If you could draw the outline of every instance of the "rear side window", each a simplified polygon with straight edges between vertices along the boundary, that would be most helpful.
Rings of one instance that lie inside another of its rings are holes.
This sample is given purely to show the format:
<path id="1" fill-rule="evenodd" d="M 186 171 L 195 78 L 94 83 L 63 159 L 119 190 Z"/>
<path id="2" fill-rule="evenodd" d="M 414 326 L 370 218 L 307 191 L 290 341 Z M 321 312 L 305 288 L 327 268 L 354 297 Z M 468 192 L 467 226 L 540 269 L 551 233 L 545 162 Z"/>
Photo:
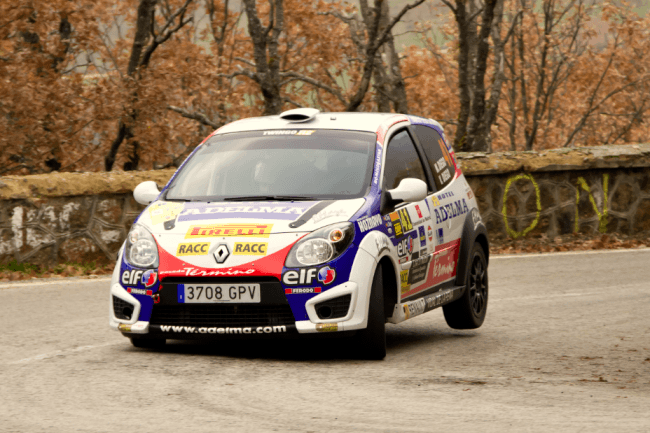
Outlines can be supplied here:
<path id="1" fill-rule="evenodd" d="M 408 133 L 404 129 L 393 136 L 388 145 L 384 178 L 384 185 L 385 189 L 395 189 L 404 178 L 414 178 L 419 179 L 427 183 L 424 170 L 416 150 L 415 146 Z"/>
<path id="2" fill-rule="evenodd" d="M 439 134 L 435 129 L 422 125 L 414 125 L 413 129 L 424 150 L 438 190 L 440 190 L 447 186 L 454 176 L 454 168 L 451 156 L 444 142 Z"/>

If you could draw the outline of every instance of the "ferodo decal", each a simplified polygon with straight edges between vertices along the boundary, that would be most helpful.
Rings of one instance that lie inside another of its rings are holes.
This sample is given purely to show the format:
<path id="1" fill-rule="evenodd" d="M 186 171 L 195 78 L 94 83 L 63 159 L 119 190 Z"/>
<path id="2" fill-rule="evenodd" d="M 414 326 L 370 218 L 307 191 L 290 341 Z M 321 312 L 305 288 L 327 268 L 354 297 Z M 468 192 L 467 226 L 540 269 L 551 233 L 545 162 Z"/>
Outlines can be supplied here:
<path id="1" fill-rule="evenodd" d="M 373 215 L 375 216 L 368 217 L 357 221 L 360 231 L 363 233 L 381 225 L 382 223 L 382 219 L 380 215 Z"/>
<path id="2" fill-rule="evenodd" d="M 284 205 L 272 205 L 255 203 L 219 204 L 191 203 L 186 203 L 185 208 L 180 214 L 178 218 L 178 222 L 205 220 L 219 218 L 242 218 L 295 220 L 309 208 L 313 206 L 316 202 L 301 202 Z"/>
<path id="3" fill-rule="evenodd" d="M 152 290 L 143 289 L 133 288 L 126 288 L 126 290 L 127 292 L 132 294 L 141 295 L 152 296 L 153 293 Z"/>
<path id="4" fill-rule="evenodd" d="M 221 225 L 205 225 L 191 226 L 184 239 L 208 237 L 223 237 L 244 236 L 268 238 L 274 224 L 223 224 Z"/>
<path id="5" fill-rule="evenodd" d="M 286 285 L 311 285 L 315 278 L 323 284 L 327 285 L 332 283 L 335 279 L 336 274 L 335 270 L 327 266 L 319 269 L 315 268 L 303 268 L 298 271 L 294 270 L 286 271 L 282 276 L 282 282 Z"/>
<path id="6" fill-rule="evenodd" d="M 285 290 L 285 294 L 308 294 L 321 293 L 322 289 L 321 287 L 305 287 L 301 288 L 286 288 Z"/>
<path id="7" fill-rule="evenodd" d="M 161 202 L 157 202 L 148 207 L 148 211 L 151 218 L 151 223 L 154 225 L 167 221 L 174 220 L 177 216 L 182 210 L 184 205 L 181 203 Z"/>
<path id="8" fill-rule="evenodd" d="M 389 214 L 395 231 L 395 236 L 399 237 L 413 228 L 408 212 L 406 208 L 403 208 L 395 212 Z"/>
<path id="9" fill-rule="evenodd" d="M 454 218 L 460 215 L 467 213 L 469 210 L 465 199 L 463 198 L 451 203 L 446 204 L 438 208 L 434 208 L 434 213 L 436 217 L 436 224 L 441 223 L 451 218 Z"/>
<path id="10" fill-rule="evenodd" d="M 241 243 L 235 243 L 233 255 L 258 255 L 265 256 L 267 253 L 267 249 L 268 243 L 250 242 L 243 242 Z"/>
<path id="11" fill-rule="evenodd" d="M 127 285 L 133 285 L 138 284 L 141 277 L 144 272 L 145 271 L 139 270 L 128 270 L 123 272 L 121 279 L 122 285 L 126 286 Z"/>
<path id="12" fill-rule="evenodd" d="M 209 251 L 210 243 L 208 242 L 195 242 L 191 243 L 182 243 L 178 245 L 176 254 L 177 256 L 200 255 L 207 255 Z"/>

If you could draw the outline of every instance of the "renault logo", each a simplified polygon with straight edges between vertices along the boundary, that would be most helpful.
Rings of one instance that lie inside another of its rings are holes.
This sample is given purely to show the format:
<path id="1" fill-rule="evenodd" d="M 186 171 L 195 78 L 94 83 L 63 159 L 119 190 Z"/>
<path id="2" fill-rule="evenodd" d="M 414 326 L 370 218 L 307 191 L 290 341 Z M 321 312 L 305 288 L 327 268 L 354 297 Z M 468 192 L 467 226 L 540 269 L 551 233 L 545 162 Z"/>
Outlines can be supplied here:
<path id="1" fill-rule="evenodd" d="M 213 253 L 213 255 L 217 263 L 221 264 L 224 263 L 229 256 L 230 254 L 228 247 L 226 244 L 220 244 L 217 248 Z"/>

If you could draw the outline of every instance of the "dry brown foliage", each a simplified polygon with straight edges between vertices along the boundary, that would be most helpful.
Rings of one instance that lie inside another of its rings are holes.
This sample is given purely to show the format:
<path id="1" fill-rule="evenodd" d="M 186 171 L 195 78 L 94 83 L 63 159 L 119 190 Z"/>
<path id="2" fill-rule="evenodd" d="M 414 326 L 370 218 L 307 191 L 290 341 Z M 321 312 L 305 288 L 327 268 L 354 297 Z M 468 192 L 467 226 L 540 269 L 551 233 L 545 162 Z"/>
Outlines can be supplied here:
<path id="1" fill-rule="evenodd" d="M 96 171 L 106 169 L 145 169 L 177 166 L 210 131 L 236 119 L 303 106 L 314 106 L 324 111 L 397 109 L 443 121 L 452 137 L 460 108 L 458 98 L 457 29 L 449 9 L 439 8 L 446 24 L 435 28 L 446 40 L 435 40 L 431 24 L 420 23 L 421 44 L 397 48 L 390 27 L 410 9 L 388 10 L 385 3 L 360 1 L 360 9 L 341 0 L 305 2 L 296 0 L 244 1 L 236 8 L 227 0 L 6 0 L 0 3 L 0 175 L 66 171 Z M 492 150 L 544 148 L 644 141 L 647 133 L 649 67 L 650 19 L 637 17 L 630 7 L 610 2 L 595 5 L 578 0 L 555 0 L 550 12 L 529 0 L 504 0 L 490 41 L 503 40 L 501 55 L 492 48 L 486 80 L 487 97 L 497 76 L 503 81 L 496 121 L 490 128 Z M 596 16 L 607 28 L 598 35 L 589 20 Z M 139 26 L 138 16 L 151 20 Z M 413 0 L 407 6 L 418 7 L 421 1 Z"/>

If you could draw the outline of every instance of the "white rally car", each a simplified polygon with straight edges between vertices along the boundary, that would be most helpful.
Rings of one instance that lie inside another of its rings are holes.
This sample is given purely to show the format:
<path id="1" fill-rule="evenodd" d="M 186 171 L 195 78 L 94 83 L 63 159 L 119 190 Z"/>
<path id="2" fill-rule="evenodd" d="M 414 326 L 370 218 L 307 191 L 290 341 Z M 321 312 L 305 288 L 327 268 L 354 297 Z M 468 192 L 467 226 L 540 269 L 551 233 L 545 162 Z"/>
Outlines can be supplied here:
<path id="1" fill-rule="evenodd" d="M 487 232 L 471 189 L 456 162 L 441 126 L 435 121 L 414 116 L 374 113 L 322 113 L 314 109 L 296 109 L 274 116 L 239 120 L 216 130 L 197 147 L 160 192 L 154 182 L 143 182 L 134 191 L 135 200 L 148 205 L 134 224 L 119 255 L 111 283 L 110 326 L 128 336 L 136 347 L 155 347 L 170 339 L 220 339 L 326 333 L 349 337 L 362 358 L 381 359 L 386 355 L 385 322 L 396 324 L 441 306 L 448 325 L 457 329 L 478 328 L 483 323 L 487 309 L 489 248 Z"/>

